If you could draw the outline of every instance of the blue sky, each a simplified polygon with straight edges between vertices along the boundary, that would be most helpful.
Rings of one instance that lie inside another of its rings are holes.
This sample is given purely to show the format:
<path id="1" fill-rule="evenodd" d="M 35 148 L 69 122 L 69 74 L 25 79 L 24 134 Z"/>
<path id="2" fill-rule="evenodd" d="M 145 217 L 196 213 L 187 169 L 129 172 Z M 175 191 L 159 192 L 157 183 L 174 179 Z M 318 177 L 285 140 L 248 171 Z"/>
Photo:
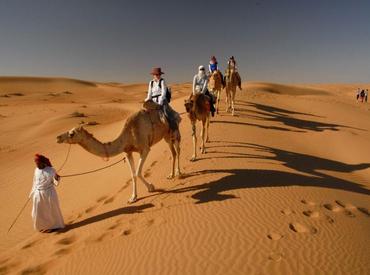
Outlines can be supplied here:
<path id="1" fill-rule="evenodd" d="M 370 82 L 370 1 L 319 0 L 231 1 L 150 1 L 44 0 L 0 0 L 0 75 L 53 76 L 61 76 L 100 81 L 135 82 L 147 82 L 152 67 L 162 67 L 168 82 L 183 82 L 191 80 L 199 65 L 207 64 L 211 55 L 216 55 L 223 70 L 229 56 L 235 55 L 242 77 L 246 80 L 280 82 Z"/>

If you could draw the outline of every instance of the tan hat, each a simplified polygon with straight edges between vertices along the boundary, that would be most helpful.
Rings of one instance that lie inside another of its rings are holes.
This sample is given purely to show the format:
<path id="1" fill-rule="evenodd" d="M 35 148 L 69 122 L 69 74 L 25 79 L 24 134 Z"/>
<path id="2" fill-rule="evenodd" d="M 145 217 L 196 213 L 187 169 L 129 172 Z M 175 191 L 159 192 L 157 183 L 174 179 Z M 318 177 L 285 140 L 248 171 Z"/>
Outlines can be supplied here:
<path id="1" fill-rule="evenodd" d="M 153 68 L 151 72 L 152 75 L 161 75 L 165 73 L 163 72 L 162 72 L 160 67 L 156 67 L 158 68 Z"/>

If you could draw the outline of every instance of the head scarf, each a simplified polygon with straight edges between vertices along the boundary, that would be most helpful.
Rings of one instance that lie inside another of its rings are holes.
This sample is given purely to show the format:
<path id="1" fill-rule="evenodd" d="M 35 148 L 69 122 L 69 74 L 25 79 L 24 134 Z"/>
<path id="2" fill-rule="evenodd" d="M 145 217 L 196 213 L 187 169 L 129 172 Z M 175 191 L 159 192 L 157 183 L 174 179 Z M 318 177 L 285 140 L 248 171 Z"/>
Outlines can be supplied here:
<path id="1" fill-rule="evenodd" d="M 198 68 L 198 77 L 202 78 L 205 77 L 205 69 L 203 65 L 200 65 Z"/>
<path id="2" fill-rule="evenodd" d="M 52 166 L 52 165 L 49 159 L 43 155 L 39 154 L 36 154 L 35 157 L 35 161 L 38 162 L 45 164 L 45 166 L 53 167 Z"/>

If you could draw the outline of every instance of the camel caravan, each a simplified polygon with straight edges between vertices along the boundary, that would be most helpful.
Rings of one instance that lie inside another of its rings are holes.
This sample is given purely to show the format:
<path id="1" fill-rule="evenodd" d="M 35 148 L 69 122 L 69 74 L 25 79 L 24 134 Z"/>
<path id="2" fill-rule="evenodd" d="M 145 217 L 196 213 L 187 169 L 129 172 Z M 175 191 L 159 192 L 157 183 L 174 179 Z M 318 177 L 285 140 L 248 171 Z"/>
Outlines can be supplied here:
<path id="1" fill-rule="evenodd" d="M 57 137 L 57 143 L 78 144 L 87 151 L 102 158 L 107 158 L 126 153 L 131 174 L 132 184 L 132 194 L 127 203 L 133 203 L 137 201 L 137 179 L 141 180 L 149 192 L 155 192 L 155 187 L 142 176 L 142 169 L 152 146 L 164 139 L 169 146 L 172 156 L 172 165 L 168 179 L 182 176 L 180 168 L 180 144 L 181 138 L 179 127 L 181 120 L 180 115 L 170 107 L 171 92 L 162 76 L 161 68 L 153 68 L 151 74 L 153 78 L 149 83 L 147 96 L 141 110 L 129 116 L 119 136 L 111 142 L 103 143 L 98 140 L 82 126 L 74 128 L 62 134 Z M 226 99 L 227 105 L 226 112 L 231 112 L 234 116 L 234 103 L 237 86 L 241 91 L 241 79 L 236 67 L 236 63 L 233 56 L 229 60 L 224 77 L 218 68 L 217 61 L 213 55 L 210 62 L 208 75 L 205 71 L 205 66 L 199 66 L 198 72 L 193 79 L 193 88 L 190 96 L 185 102 L 185 107 L 192 126 L 193 154 L 190 160 L 195 162 L 197 155 L 196 121 L 201 121 L 202 125 L 201 136 L 201 154 L 206 153 L 205 143 L 209 141 L 208 129 L 210 122 L 210 117 L 219 112 L 219 105 L 222 89 L 226 90 Z M 136 169 L 133 157 L 134 152 L 139 153 L 140 157 Z M 213 106 L 217 102 L 216 108 Z"/>

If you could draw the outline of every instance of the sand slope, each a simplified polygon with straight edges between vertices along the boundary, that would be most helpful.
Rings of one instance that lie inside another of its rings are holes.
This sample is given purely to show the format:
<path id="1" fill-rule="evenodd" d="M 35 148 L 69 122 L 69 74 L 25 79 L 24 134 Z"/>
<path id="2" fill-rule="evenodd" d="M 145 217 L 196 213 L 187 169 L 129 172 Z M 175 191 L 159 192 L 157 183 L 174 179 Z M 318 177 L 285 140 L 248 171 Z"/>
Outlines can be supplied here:
<path id="1" fill-rule="evenodd" d="M 235 118 L 224 112 L 224 93 L 221 114 L 212 119 L 207 153 L 200 156 L 198 161 L 191 163 L 191 128 L 183 106 L 183 100 L 190 90 L 190 84 L 172 85 L 175 93 L 174 108 L 182 114 L 183 120 L 181 124 L 182 144 L 181 166 L 186 174 L 183 179 L 165 180 L 170 169 L 169 150 L 164 141 L 154 146 L 144 167 L 145 177 L 159 189 L 157 193 L 148 193 L 142 183 L 138 183 L 140 201 L 132 205 L 126 203 L 131 191 L 128 164 L 121 164 L 95 174 L 65 179 L 57 189 L 65 219 L 69 226 L 66 232 L 47 234 L 35 233 L 32 228 L 29 205 L 11 232 L 7 234 L 8 227 L 27 198 L 33 173 L 33 153 L 40 152 L 48 155 L 57 169 L 66 157 L 68 145 L 55 144 L 55 136 L 77 125 L 82 120 L 88 122 L 95 121 L 99 125 L 86 127 L 101 141 L 110 141 L 118 135 L 127 116 L 140 108 L 140 102 L 146 95 L 147 84 L 98 83 L 58 78 L 0 78 L 0 194 L 1 198 L 0 251 L 0 274 L 24 273 L 77 274 L 346 274 L 368 274 L 370 270 L 369 254 L 370 250 L 370 182 L 370 134 L 369 105 L 354 101 L 354 92 L 358 84 L 293 85 L 266 83 L 246 83 L 242 92 L 238 91 Z M 119 160 L 119 156 L 111 159 L 108 163 L 88 153 L 78 146 L 72 146 L 70 157 L 60 174 L 67 174 L 95 169 Z M 77 113 L 83 113 L 86 117 L 75 117 Z"/>

